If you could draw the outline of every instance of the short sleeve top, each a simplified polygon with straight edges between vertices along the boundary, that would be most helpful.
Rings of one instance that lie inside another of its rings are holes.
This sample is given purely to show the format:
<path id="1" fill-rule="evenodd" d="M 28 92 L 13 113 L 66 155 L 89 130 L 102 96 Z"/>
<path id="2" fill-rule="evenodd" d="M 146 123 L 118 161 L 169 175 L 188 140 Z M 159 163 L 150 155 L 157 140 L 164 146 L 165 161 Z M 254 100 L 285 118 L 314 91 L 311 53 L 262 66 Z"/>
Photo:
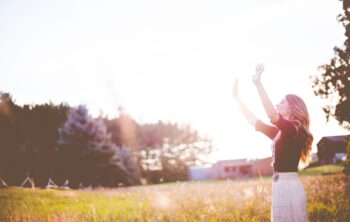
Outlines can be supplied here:
<path id="1" fill-rule="evenodd" d="M 296 123 L 285 119 L 279 114 L 279 117 L 277 121 L 272 123 L 274 126 L 263 123 L 261 120 L 257 120 L 255 125 L 255 129 L 263 133 L 273 141 L 272 145 L 274 158 L 273 165 L 275 171 L 280 172 L 297 172 L 302 149 L 305 144 L 306 138 L 306 134 L 304 130 L 298 129 Z"/>

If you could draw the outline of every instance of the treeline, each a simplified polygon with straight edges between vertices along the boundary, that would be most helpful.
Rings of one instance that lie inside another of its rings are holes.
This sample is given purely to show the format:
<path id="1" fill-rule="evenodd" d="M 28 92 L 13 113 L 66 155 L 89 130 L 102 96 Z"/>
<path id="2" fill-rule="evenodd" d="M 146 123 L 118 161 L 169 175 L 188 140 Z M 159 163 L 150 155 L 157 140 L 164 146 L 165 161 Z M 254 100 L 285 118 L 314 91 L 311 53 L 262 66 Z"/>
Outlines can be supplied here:
<path id="1" fill-rule="evenodd" d="M 144 182 L 149 183 L 167 182 L 187 179 L 187 166 L 201 164 L 212 149 L 211 139 L 200 135 L 188 125 L 179 126 L 175 123 L 164 123 L 160 121 L 154 124 L 139 124 L 121 110 L 117 118 L 110 119 L 102 115 L 96 118 L 92 117 L 85 106 L 71 107 L 65 103 L 57 105 L 51 103 L 34 105 L 16 105 L 9 93 L 0 93 L 0 177 L 10 186 L 18 186 L 27 177 L 34 181 L 36 187 L 45 187 L 50 179 L 60 186 L 68 179 L 70 188 L 77 188 L 81 186 L 103 186 L 110 187 L 134 185 Z"/>

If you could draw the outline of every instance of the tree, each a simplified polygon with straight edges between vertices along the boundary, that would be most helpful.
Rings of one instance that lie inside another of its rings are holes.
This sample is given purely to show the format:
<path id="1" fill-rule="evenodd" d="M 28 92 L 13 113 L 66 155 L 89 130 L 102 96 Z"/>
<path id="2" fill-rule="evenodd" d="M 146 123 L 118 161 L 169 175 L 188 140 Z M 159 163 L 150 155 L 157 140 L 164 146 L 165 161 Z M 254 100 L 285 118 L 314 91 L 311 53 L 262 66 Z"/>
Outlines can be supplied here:
<path id="1" fill-rule="evenodd" d="M 125 113 L 122 107 L 119 107 L 119 117 L 118 119 L 119 133 L 121 141 L 121 146 L 124 146 L 134 151 L 138 151 L 140 148 L 139 141 L 138 126 L 136 122 L 130 116 Z"/>
<path id="2" fill-rule="evenodd" d="M 66 120 L 69 106 L 66 104 L 55 105 L 51 103 L 46 104 L 34 105 L 31 106 L 27 105 L 22 106 L 21 114 L 17 116 L 19 126 L 23 140 L 21 147 L 27 152 L 27 161 L 30 168 L 28 173 L 33 177 L 36 186 L 45 187 L 49 178 L 55 178 L 55 181 L 60 182 L 56 180 L 60 173 L 56 169 L 60 162 L 66 161 L 56 157 L 57 147 L 57 141 L 59 137 L 58 127 L 62 127 Z M 64 178 L 60 179 L 64 181 Z"/>
<path id="3" fill-rule="evenodd" d="M 342 48 L 334 47 L 335 57 L 331 59 L 330 63 L 320 66 L 321 76 L 315 76 L 311 77 L 313 84 L 314 94 L 324 99 L 328 100 L 328 104 L 323 107 L 324 113 L 325 111 L 327 122 L 331 116 L 335 118 L 342 127 L 350 130 L 350 0 L 343 0 L 343 7 L 344 13 L 338 16 L 338 20 L 342 23 L 345 29 L 345 33 L 346 39 Z M 344 173 L 350 173 L 350 141 L 348 138 L 347 155 L 347 159 L 345 163 Z"/>
<path id="4" fill-rule="evenodd" d="M 207 155 L 212 151 L 212 146 L 211 139 L 207 137 L 199 135 L 198 131 L 194 129 L 189 125 L 184 125 L 180 126 L 175 123 L 164 123 L 160 121 L 155 124 L 146 124 L 141 126 L 142 144 L 143 149 L 141 152 L 143 170 L 142 175 L 147 178 L 151 182 L 158 182 L 162 181 L 167 182 L 187 179 L 187 170 L 189 166 L 205 164 Z"/>
<path id="5" fill-rule="evenodd" d="M 128 175 L 127 171 L 118 158 L 118 149 L 116 145 L 112 143 L 110 135 L 107 133 L 107 129 L 101 120 L 95 120 L 88 115 L 87 109 L 83 106 L 79 106 L 75 109 L 72 109 L 68 116 L 68 120 L 60 130 L 60 138 L 58 142 L 60 153 L 66 160 L 62 169 L 67 175 L 70 182 L 70 186 L 77 188 L 81 182 L 85 185 L 101 186 L 116 186 L 120 183 L 127 185 L 133 184 Z"/>
<path id="6" fill-rule="evenodd" d="M 350 135 L 349 134 L 346 138 L 347 142 L 346 153 L 347 158 L 346 159 L 344 162 L 344 167 L 343 172 L 348 175 L 350 174 L 350 141 L 349 143 L 350 139 Z"/>
<path id="7" fill-rule="evenodd" d="M 52 169 L 54 165 L 58 160 L 54 155 L 58 137 L 58 128 L 65 122 L 68 105 L 64 104 L 56 106 L 51 103 L 40 105 L 25 105 L 21 107 L 15 104 L 9 93 L 0 93 L 0 174 L 8 184 L 18 186 L 28 176 L 34 179 L 36 185 L 44 187 L 52 173 Z"/>
<path id="8" fill-rule="evenodd" d="M 315 95 L 327 100 L 329 103 L 323 107 L 327 121 L 328 121 L 330 117 L 334 117 L 343 128 L 350 129 L 350 55 L 350 0 L 343 0 L 343 4 L 344 14 L 338 16 L 338 20 L 342 23 L 345 28 L 345 34 L 346 38 L 343 48 L 334 47 L 335 57 L 331 59 L 330 63 L 322 65 L 319 67 L 322 72 L 320 76 L 316 75 L 311 77 L 313 85 L 312 85 Z"/>
<path id="9" fill-rule="evenodd" d="M 111 135 L 112 142 L 118 146 L 119 158 L 123 165 L 126 169 L 128 173 L 134 184 L 140 184 L 140 166 L 139 161 L 140 157 L 139 146 L 140 135 L 139 132 L 139 128 L 136 122 L 129 116 L 123 113 L 121 108 L 119 108 L 120 114 L 119 118 L 110 119 L 103 117 L 98 118 L 106 125 L 108 133 Z"/>
<path id="10" fill-rule="evenodd" d="M 118 151 L 119 155 L 119 159 L 127 171 L 129 176 L 132 181 L 132 184 L 140 184 L 140 178 L 139 167 L 135 159 L 135 155 L 133 155 L 131 151 L 127 147 L 123 146 L 121 148 L 120 146 Z"/>
<path id="11" fill-rule="evenodd" d="M 17 117 L 21 110 L 21 108 L 15 104 L 10 94 L 1 92 L 0 95 L 0 177 L 10 186 L 14 185 L 17 186 L 21 183 L 26 176 L 26 171 L 28 170 L 26 164 L 26 158 L 20 150 L 20 146 L 23 141 L 23 139 L 20 133 Z"/>

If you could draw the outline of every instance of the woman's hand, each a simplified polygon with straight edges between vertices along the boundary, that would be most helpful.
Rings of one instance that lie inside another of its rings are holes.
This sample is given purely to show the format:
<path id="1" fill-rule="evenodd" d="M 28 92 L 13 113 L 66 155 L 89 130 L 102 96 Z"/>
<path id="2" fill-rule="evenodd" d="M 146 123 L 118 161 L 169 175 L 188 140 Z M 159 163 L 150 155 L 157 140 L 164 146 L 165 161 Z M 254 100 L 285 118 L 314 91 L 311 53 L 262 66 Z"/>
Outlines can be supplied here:
<path id="1" fill-rule="evenodd" d="M 233 87 L 233 98 L 236 100 L 238 100 L 238 79 L 236 79 L 234 84 Z"/>
<path id="2" fill-rule="evenodd" d="M 252 79 L 255 84 L 260 83 L 261 76 L 264 70 L 264 65 L 262 64 L 258 64 L 256 67 L 256 74 L 252 76 L 254 77 Z"/>

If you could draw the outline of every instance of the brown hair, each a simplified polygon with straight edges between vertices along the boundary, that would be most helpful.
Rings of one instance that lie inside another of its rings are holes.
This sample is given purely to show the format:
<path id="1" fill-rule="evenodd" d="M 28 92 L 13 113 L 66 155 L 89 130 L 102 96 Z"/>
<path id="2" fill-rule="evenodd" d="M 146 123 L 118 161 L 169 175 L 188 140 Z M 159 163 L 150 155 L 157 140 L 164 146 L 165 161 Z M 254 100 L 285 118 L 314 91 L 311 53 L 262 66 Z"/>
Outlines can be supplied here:
<path id="1" fill-rule="evenodd" d="M 305 146 L 302 148 L 300 160 L 304 163 L 307 163 L 309 159 L 309 155 L 311 151 L 312 148 L 313 136 L 309 129 L 310 121 L 309 114 L 306 105 L 302 99 L 298 96 L 293 94 L 289 94 L 285 96 L 291 110 L 291 115 L 290 120 L 297 123 L 298 130 L 298 132 L 301 128 L 306 134 Z"/>

